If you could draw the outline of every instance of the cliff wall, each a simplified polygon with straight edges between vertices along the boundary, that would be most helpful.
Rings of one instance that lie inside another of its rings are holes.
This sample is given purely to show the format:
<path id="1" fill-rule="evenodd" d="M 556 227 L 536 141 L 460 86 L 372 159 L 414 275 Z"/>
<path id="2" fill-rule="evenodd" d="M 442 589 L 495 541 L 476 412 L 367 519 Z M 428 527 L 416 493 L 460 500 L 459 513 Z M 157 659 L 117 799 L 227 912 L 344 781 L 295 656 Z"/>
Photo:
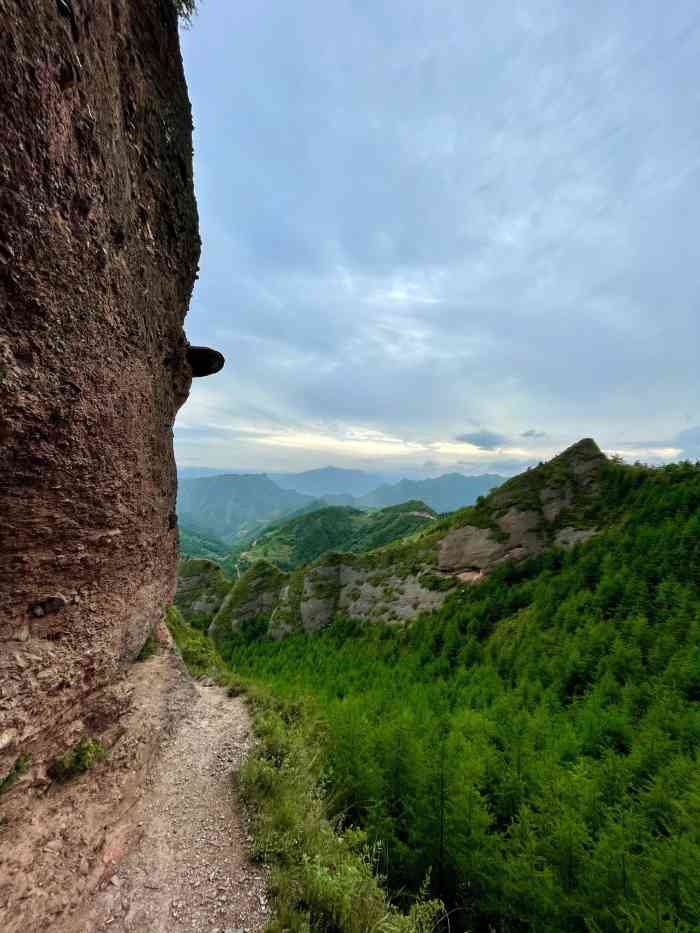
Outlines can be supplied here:
<path id="1" fill-rule="evenodd" d="M 192 178 L 191 117 L 180 54 L 175 7 L 169 0 L 0 0 L 0 110 L 0 645 L 0 779 L 20 754 L 32 755 L 32 768 L 21 784 L 41 786 L 46 762 L 84 733 L 100 733 L 120 712 L 118 682 L 174 594 L 177 543 L 172 423 L 188 393 L 191 376 L 183 323 L 195 278 L 200 248 Z"/>

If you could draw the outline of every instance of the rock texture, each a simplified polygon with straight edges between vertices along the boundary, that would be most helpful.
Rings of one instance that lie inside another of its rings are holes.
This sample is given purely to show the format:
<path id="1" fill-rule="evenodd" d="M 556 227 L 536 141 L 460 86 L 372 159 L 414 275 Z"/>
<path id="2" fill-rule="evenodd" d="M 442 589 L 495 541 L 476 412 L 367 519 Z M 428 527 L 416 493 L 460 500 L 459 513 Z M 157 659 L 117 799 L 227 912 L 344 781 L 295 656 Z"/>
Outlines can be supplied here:
<path id="1" fill-rule="evenodd" d="M 213 561 L 201 558 L 181 559 L 178 566 L 177 589 L 174 602 L 184 619 L 188 623 L 214 615 L 219 609 L 224 599 L 233 585 L 232 581 L 227 580 L 220 566 Z"/>
<path id="2" fill-rule="evenodd" d="M 464 583 L 469 581 L 467 574 L 473 574 L 475 583 L 501 562 L 508 560 L 520 560 L 538 555 L 551 546 L 572 547 L 589 539 L 596 531 L 591 527 L 579 527 L 578 523 L 585 520 L 586 509 L 594 499 L 599 489 L 600 473 L 606 459 L 593 440 L 584 439 L 541 467 L 518 476 L 488 497 L 488 527 L 479 527 L 469 524 L 451 529 L 440 543 L 438 565 L 441 571 L 459 574 Z"/>
<path id="3" fill-rule="evenodd" d="M 0 47 L 0 419 L 0 777 L 20 753 L 32 755 L 32 769 L 4 800 L 9 807 L 29 782 L 41 785 L 46 761 L 85 733 L 99 734 L 123 708 L 117 684 L 174 593 L 177 542 L 172 427 L 176 411 L 188 394 L 191 375 L 183 324 L 198 264 L 199 241 L 192 181 L 191 119 L 179 47 L 175 6 L 167 0 L 1 0 Z"/>

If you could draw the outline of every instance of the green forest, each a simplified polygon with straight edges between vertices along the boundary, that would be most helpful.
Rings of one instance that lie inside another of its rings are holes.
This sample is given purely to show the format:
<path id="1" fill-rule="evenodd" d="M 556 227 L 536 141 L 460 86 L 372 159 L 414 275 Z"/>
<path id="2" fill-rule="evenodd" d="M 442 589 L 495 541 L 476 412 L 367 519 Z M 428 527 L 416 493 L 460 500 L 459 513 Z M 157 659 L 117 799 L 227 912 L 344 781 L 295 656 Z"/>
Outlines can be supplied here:
<path id="1" fill-rule="evenodd" d="M 356 553 L 380 547 L 411 535 L 434 522 L 435 513 L 421 501 L 412 500 L 399 505 L 366 511 L 346 506 L 329 506 L 312 510 L 271 525 L 248 542 L 232 552 L 231 559 L 237 562 L 242 571 L 261 560 L 267 561 L 286 571 L 295 569 L 318 558 L 326 552 L 341 549 L 345 552 Z"/>
<path id="2" fill-rule="evenodd" d="M 281 701 L 305 702 L 324 796 L 338 824 L 364 831 L 394 900 L 407 909 L 420 891 L 445 903 L 451 931 L 632 932 L 700 931 L 700 466 L 684 464 L 655 469 L 611 463 L 606 466 L 600 508 L 607 524 L 593 539 L 568 552 L 555 548 L 522 564 L 503 564 L 481 585 L 452 589 L 441 609 L 406 626 L 378 625 L 340 618 L 317 635 L 296 634 L 278 642 L 264 638 L 264 625 L 229 634 L 222 649 L 226 665 L 245 682 L 263 685 Z"/>

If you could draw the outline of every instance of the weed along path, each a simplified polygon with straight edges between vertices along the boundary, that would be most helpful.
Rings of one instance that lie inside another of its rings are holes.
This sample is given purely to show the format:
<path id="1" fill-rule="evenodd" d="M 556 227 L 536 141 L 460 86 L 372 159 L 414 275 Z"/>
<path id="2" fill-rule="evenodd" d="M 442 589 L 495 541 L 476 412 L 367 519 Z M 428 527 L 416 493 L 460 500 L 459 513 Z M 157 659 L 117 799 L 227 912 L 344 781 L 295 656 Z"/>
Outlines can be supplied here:
<path id="1" fill-rule="evenodd" d="M 255 933 L 263 928 L 266 919 L 265 880 L 263 870 L 249 861 L 246 855 L 247 839 L 241 813 L 231 789 L 231 772 L 239 767 L 249 739 L 250 720 L 242 700 L 229 698 L 223 689 L 183 679 L 182 686 L 187 692 L 186 702 L 178 704 L 182 714 L 157 761 L 129 818 L 136 840 L 120 859 L 117 854 L 110 876 L 105 878 L 75 929 L 89 933 L 100 930 L 140 933 L 220 933 L 231 930 Z M 148 707 L 144 705 L 142 714 L 148 717 Z"/>

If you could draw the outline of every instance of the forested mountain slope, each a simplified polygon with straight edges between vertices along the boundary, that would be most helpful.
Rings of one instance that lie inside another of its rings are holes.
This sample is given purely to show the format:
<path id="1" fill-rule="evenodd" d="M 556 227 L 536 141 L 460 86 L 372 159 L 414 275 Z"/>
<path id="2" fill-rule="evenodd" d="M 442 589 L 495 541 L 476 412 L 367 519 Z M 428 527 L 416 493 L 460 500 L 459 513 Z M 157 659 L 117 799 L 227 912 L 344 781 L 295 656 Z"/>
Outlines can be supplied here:
<path id="1" fill-rule="evenodd" d="M 328 553 L 309 565 L 285 574 L 263 562 L 252 565 L 230 592 L 214 620 L 212 631 L 216 639 L 223 639 L 238 626 L 257 617 L 276 638 L 298 630 L 315 631 L 330 623 L 338 614 L 380 621 L 406 621 L 442 606 L 451 587 L 483 579 L 504 562 L 517 561 L 543 553 L 550 546 L 568 548 L 591 537 L 596 530 L 610 465 L 593 441 L 584 439 L 551 461 L 508 482 L 471 507 L 455 512 L 403 539 L 379 549 L 355 554 L 348 552 L 349 538 L 341 551 Z"/>
<path id="2" fill-rule="evenodd" d="M 266 560 L 285 570 L 294 569 L 319 557 L 328 551 L 340 549 L 351 552 L 371 550 L 412 534 L 435 520 L 435 514 L 421 501 L 411 501 L 380 510 L 363 511 L 349 507 L 331 506 L 301 514 L 275 524 L 262 531 L 251 544 L 241 546 L 232 552 L 231 559 L 238 562 L 240 569 L 246 569 L 257 561 Z"/>
<path id="3" fill-rule="evenodd" d="M 700 467 L 687 464 L 651 469 L 601 461 L 588 444 L 588 456 L 557 460 L 520 478 L 468 517 L 486 527 L 515 507 L 527 513 L 554 502 L 548 490 L 579 473 L 566 507 L 547 526 L 546 543 L 555 545 L 565 528 L 596 533 L 570 550 L 529 540 L 529 557 L 495 563 L 477 585 L 455 585 L 437 610 L 404 627 L 353 621 L 351 606 L 313 636 L 301 630 L 278 642 L 265 637 L 272 607 L 230 630 L 218 643 L 233 669 L 246 679 L 266 685 L 301 716 L 304 696 L 310 697 L 306 743 L 315 744 L 329 809 L 382 845 L 379 866 L 392 890 L 408 902 L 427 877 L 430 892 L 447 902 L 451 930 L 514 933 L 696 931 L 700 922 Z"/>
<path id="4" fill-rule="evenodd" d="M 231 475 L 224 475 L 181 480 L 178 488 L 177 505 L 181 522 L 190 530 L 200 535 L 212 535 L 233 543 L 267 524 L 296 511 L 313 502 L 314 498 L 291 490 L 282 489 L 264 475 Z"/>

